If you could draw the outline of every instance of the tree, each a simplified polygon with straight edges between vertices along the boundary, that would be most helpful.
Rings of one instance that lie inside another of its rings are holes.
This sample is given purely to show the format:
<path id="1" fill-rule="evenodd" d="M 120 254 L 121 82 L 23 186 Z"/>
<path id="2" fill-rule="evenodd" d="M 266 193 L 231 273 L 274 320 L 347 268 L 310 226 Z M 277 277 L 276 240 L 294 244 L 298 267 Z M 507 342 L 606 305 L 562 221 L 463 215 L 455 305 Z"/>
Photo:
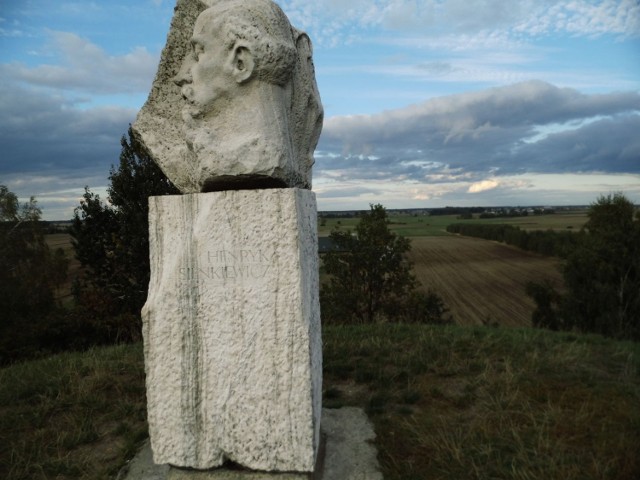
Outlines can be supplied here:
<path id="1" fill-rule="evenodd" d="M 609 336 L 640 339 L 640 212 L 636 213 L 633 203 L 620 193 L 600 197 L 589 208 L 588 219 L 576 244 L 568 254 L 562 268 L 566 291 L 563 295 L 548 289 L 546 297 L 533 295 L 537 303 L 536 315 L 540 318 L 554 318 L 555 324 L 566 329 L 575 328 L 582 331 L 598 333 Z M 530 286 L 530 292 L 542 292 Z"/>
<path id="2" fill-rule="evenodd" d="M 109 177 L 110 185 L 108 189 L 109 203 L 105 203 L 87 188 L 80 205 L 75 210 L 71 233 L 77 257 L 88 273 L 76 290 L 81 296 L 93 292 L 106 299 L 111 313 L 125 312 L 138 315 L 146 299 L 150 275 L 148 233 L 148 197 L 154 195 L 179 194 L 178 190 L 166 177 L 135 138 L 130 127 L 128 133 L 129 140 L 123 136 L 121 140 L 122 149 L 118 169 L 112 166 Z"/>
<path id="3" fill-rule="evenodd" d="M 8 346 L 15 342 L 16 335 L 22 334 L 48 314 L 55 305 L 54 290 L 66 278 L 67 262 L 61 249 L 53 255 L 45 241 L 44 231 L 40 222 L 41 212 L 34 197 L 20 206 L 17 196 L 4 185 L 0 185 L 0 313 L 0 326 L 0 358 L 3 362 Z"/>
<path id="4" fill-rule="evenodd" d="M 613 336 L 640 338 L 640 213 L 636 214 L 634 220 L 635 206 L 623 195 L 619 193 L 601 197 L 589 208 L 589 219 L 584 228 L 587 234 L 582 237 L 580 243 L 567 258 L 563 271 L 565 283 L 568 291 L 562 306 L 565 316 L 575 319 L 573 323 L 581 329 Z"/>
<path id="5" fill-rule="evenodd" d="M 323 261 L 324 270 L 330 275 L 329 281 L 322 286 L 321 294 L 323 319 L 330 322 L 343 322 L 370 323 L 381 317 L 392 320 L 407 319 L 411 316 L 427 315 L 431 321 L 440 321 L 445 310 L 442 301 L 433 292 L 422 294 L 416 291 L 417 282 L 411 271 L 411 265 L 406 256 L 411 247 L 409 240 L 390 231 L 388 227 L 387 212 L 381 204 L 370 205 L 370 211 L 363 214 L 353 233 L 336 227 L 329 235 L 336 249 L 326 255 Z"/>

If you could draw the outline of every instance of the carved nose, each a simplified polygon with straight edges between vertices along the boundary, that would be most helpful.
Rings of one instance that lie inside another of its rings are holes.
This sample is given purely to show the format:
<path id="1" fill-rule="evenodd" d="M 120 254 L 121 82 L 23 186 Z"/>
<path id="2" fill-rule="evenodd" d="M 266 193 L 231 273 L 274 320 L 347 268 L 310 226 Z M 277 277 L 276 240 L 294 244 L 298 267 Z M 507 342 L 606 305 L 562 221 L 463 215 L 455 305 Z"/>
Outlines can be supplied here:
<path id="1" fill-rule="evenodd" d="M 191 68 L 193 62 L 193 58 L 191 54 L 189 54 L 185 58 L 177 75 L 173 78 L 173 82 L 180 87 L 186 84 L 192 83 Z"/>

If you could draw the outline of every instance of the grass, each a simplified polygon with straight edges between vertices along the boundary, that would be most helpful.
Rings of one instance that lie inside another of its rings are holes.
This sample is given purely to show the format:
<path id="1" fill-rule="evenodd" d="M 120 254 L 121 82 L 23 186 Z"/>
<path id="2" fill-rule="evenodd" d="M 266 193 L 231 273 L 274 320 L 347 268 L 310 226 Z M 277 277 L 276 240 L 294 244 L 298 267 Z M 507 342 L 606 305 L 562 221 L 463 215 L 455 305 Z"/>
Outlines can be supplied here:
<path id="1" fill-rule="evenodd" d="M 592 336 L 581 336 L 524 329 L 377 325 L 369 327 L 331 327 L 325 334 L 325 398 L 325 406 L 357 405 L 365 408 L 374 422 L 378 436 L 376 441 L 385 479 L 419 479 L 506 478 L 523 479 L 554 478 L 578 479 L 589 478 L 635 479 L 640 477 L 640 407 L 640 345 L 615 342 Z"/>
<path id="2" fill-rule="evenodd" d="M 451 235 L 445 230 L 448 225 L 455 222 L 455 216 L 436 216 L 432 217 L 426 216 L 391 215 L 389 227 L 393 231 L 405 237 Z M 328 236 L 336 226 L 353 230 L 359 221 L 359 218 L 327 218 L 319 220 L 318 233 L 319 236 Z"/>
<path id="3" fill-rule="evenodd" d="M 17 364 L 0 370 L 0 478 L 8 480 L 81 479 L 94 480 L 113 479 L 126 460 L 132 457 L 141 442 L 147 435 L 143 361 L 141 346 L 119 346 L 80 353 L 67 353 L 40 360 Z"/>
<path id="4" fill-rule="evenodd" d="M 510 479 L 566 478 L 635 479 L 640 478 L 640 345 L 588 336 L 523 329 L 445 326 L 374 325 L 370 326 L 333 326 L 324 328 L 324 407 L 358 406 L 365 409 L 375 425 L 380 462 L 386 480 L 491 478 Z M 141 345 L 97 349 L 83 354 L 66 354 L 0 369 L 0 479 L 112 479 L 146 435 L 144 381 Z"/>

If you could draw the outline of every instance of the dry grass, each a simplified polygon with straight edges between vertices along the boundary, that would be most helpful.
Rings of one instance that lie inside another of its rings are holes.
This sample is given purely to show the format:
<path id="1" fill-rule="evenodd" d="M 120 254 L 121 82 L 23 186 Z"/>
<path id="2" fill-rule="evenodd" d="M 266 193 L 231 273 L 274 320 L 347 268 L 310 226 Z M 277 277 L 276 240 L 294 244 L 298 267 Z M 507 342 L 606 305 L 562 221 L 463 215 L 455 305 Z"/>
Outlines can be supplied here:
<path id="1" fill-rule="evenodd" d="M 440 237 L 413 237 L 410 258 L 414 263 L 414 272 L 424 287 L 431 287 L 443 298 L 456 323 L 463 325 L 497 324 L 503 326 L 529 326 L 534 303 L 525 293 L 525 286 L 528 281 L 540 281 L 546 277 L 559 286 L 563 283 L 559 271 L 559 260 L 523 251 L 514 247 L 486 240 L 456 236 Z"/>
<path id="2" fill-rule="evenodd" d="M 366 408 L 375 424 L 380 459 L 386 480 L 461 479 L 640 479 L 640 407 L 640 345 L 611 342 L 595 336 L 578 336 L 523 329 L 378 325 L 370 327 L 330 327 L 325 334 L 325 406 L 357 405 Z"/>
<path id="3" fill-rule="evenodd" d="M 347 405 L 363 407 L 373 420 L 377 435 L 376 444 L 386 480 L 463 479 L 640 479 L 640 344 L 618 342 L 595 336 L 556 334 L 539 330 L 449 326 L 375 325 L 354 327 L 336 326 L 324 328 L 324 405 L 329 408 Z M 113 479 L 146 435 L 144 381 L 141 344 L 97 349 L 81 354 L 65 354 L 0 369 L 0 477 L 4 480 Z"/>
<path id="4" fill-rule="evenodd" d="M 0 369 L 0 478 L 7 480 L 83 479 L 90 480 L 112 479 L 127 459 L 132 457 L 140 441 L 146 437 L 146 412 L 142 352 L 139 345 L 96 349 L 88 352 L 56 355 L 42 360 L 27 362 Z"/>

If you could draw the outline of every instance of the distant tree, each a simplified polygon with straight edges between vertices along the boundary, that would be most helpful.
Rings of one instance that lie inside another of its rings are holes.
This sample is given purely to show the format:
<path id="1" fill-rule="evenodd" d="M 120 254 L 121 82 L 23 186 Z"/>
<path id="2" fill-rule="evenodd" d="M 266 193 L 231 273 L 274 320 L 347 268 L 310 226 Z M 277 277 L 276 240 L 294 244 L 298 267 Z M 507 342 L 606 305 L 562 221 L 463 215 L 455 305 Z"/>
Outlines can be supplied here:
<path id="1" fill-rule="evenodd" d="M 153 195 L 178 194 L 178 190 L 167 178 L 134 137 L 130 128 L 128 132 L 128 140 L 123 136 L 121 140 L 122 149 L 118 169 L 112 166 L 109 177 L 110 183 L 108 189 L 109 203 L 105 203 L 87 188 L 80 205 L 75 210 L 71 233 L 76 254 L 87 273 L 80 284 L 76 285 L 77 296 L 87 295 L 108 300 L 107 304 L 112 313 L 126 312 L 137 315 L 145 302 L 150 275 L 148 233 L 148 197 Z"/>
<path id="2" fill-rule="evenodd" d="M 20 206 L 17 196 L 4 185 L 0 185 L 0 336 L 2 340 L 0 347 L 0 359 L 6 351 L 5 346 L 15 340 L 15 335 L 9 333 L 21 333 L 30 328 L 35 321 L 48 314 L 55 305 L 54 290 L 66 278 L 67 262 L 63 252 L 57 250 L 53 255 L 46 243 L 41 219 L 41 211 L 34 197 Z"/>
<path id="3" fill-rule="evenodd" d="M 323 319 L 330 322 L 359 323 L 369 323 L 381 318 L 392 320 L 407 319 L 413 316 L 424 316 L 423 320 L 441 321 L 445 310 L 444 305 L 439 297 L 434 293 L 422 294 L 416 291 L 417 282 L 411 271 L 412 267 L 406 257 L 411 248 L 409 240 L 389 230 L 387 212 L 381 204 L 370 205 L 370 211 L 364 213 L 353 232 L 336 227 L 329 236 L 336 248 L 324 257 L 323 266 L 330 279 L 322 287 L 321 294 Z"/>
<path id="4" fill-rule="evenodd" d="M 533 318 L 555 318 L 555 324 L 560 328 L 571 328 L 616 337 L 640 339 L 640 212 L 636 212 L 633 203 L 620 193 L 600 197 L 591 206 L 588 213 L 589 219 L 583 228 L 583 234 L 577 237 L 578 241 L 568 253 L 562 269 L 566 291 L 563 295 L 547 288 L 546 296 L 540 297 L 541 287 L 529 286 L 530 292 L 538 305 Z"/>

